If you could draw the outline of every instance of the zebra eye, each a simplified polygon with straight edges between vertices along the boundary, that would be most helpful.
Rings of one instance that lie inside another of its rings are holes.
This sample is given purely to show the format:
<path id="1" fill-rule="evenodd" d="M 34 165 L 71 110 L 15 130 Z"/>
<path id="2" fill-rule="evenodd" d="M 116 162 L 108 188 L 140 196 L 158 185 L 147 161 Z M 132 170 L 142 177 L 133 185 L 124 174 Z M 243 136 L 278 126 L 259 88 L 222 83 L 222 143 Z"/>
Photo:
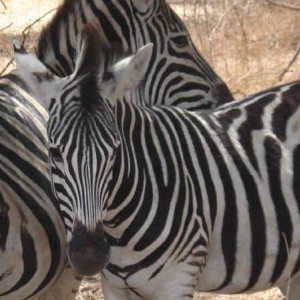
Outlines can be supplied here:
<path id="1" fill-rule="evenodd" d="M 49 150 L 50 154 L 54 161 L 55 160 L 57 162 L 62 163 L 63 161 L 63 159 L 61 153 L 58 148 L 50 148 Z"/>
<path id="2" fill-rule="evenodd" d="M 114 74 L 111 72 L 107 71 L 103 74 L 102 79 L 104 81 L 108 81 L 112 79 L 114 79 Z"/>
<path id="3" fill-rule="evenodd" d="M 7 216 L 9 209 L 8 205 L 5 203 L 1 204 L 3 203 L 0 203 L 0 218 L 5 218 Z"/>
<path id="4" fill-rule="evenodd" d="M 188 37 L 186 35 L 183 35 L 179 36 L 172 38 L 172 41 L 180 48 L 182 48 L 188 45 L 189 43 Z"/>

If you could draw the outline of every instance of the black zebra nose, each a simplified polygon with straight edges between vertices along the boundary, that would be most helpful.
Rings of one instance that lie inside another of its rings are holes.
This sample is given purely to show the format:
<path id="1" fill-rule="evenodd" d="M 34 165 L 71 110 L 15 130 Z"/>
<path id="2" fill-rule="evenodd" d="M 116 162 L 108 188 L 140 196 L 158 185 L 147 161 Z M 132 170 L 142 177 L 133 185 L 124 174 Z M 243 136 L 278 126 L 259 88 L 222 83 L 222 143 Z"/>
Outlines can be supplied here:
<path id="1" fill-rule="evenodd" d="M 100 271 L 105 268 L 109 261 L 110 255 L 110 247 L 107 242 L 104 234 L 103 227 L 100 223 L 97 227 L 96 230 L 92 231 L 87 230 L 85 226 L 78 222 L 77 221 L 73 231 L 73 236 L 68 244 L 67 255 L 70 263 L 72 267 L 76 273 L 82 276 L 92 276 L 96 274 Z"/>

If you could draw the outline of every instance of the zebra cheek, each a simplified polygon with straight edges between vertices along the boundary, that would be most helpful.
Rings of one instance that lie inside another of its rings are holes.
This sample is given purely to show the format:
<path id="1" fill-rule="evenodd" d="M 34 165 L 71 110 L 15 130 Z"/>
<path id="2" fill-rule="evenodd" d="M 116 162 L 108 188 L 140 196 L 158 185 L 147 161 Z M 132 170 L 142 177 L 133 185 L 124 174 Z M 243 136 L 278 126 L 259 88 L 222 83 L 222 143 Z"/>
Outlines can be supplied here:
<path id="1" fill-rule="evenodd" d="M 110 257 L 110 247 L 105 238 L 102 224 L 97 225 L 96 229 L 92 231 L 88 230 L 83 224 L 77 222 L 77 223 L 73 231 L 73 235 L 71 239 L 68 244 L 67 254 L 70 264 L 75 272 L 76 273 L 82 276 L 92 276 L 98 273 L 106 267 L 109 261 Z"/>

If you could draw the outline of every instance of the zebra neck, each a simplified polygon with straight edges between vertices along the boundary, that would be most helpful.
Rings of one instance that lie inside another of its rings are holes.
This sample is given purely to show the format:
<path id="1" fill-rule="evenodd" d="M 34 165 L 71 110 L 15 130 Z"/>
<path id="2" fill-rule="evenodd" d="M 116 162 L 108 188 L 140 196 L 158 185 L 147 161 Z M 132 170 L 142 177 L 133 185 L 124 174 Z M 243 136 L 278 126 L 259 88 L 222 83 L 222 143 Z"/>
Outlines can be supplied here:
<path id="1" fill-rule="evenodd" d="M 253 176 L 256 180 L 264 170 L 266 162 L 256 155 L 260 150 L 263 141 L 277 145 L 288 138 L 287 129 L 299 129 L 289 124 L 289 120 L 293 121 L 298 115 L 299 102 L 296 94 L 299 84 L 294 84 L 283 86 L 232 104 L 224 106 L 208 114 L 199 115 L 171 107 L 157 107 L 147 108 L 121 101 L 117 106 L 116 113 L 117 124 L 122 142 L 114 166 L 110 197 L 106 222 L 115 230 L 113 235 L 121 237 L 121 242 L 128 243 L 132 237 L 128 232 L 131 232 L 131 226 L 142 226 L 145 219 L 150 218 L 159 222 L 160 212 L 173 211 L 173 215 L 184 215 L 183 208 L 171 207 L 174 199 L 182 199 L 177 203 L 187 203 L 192 206 L 197 213 L 195 219 L 199 220 L 197 226 L 204 228 L 205 234 L 209 237 L 214 228 L 216 216 L 230 204 L 229 200 L 222 204 L 224 191 L 228 199 L 240 199 L 233 187 L 235 182 L 228 182 L 231 173 L 250 176 L 247 170 L 251 170 Z M 254 180 L 252 188 L 245 187 L 247 191 L 256 189 Z M 141 224 L 133 224 L 132 220 L 140 220 Z M 280 111 L 284 112 L 285 119 L 282 119 Z M 270 153 L 276 155 L 276 151 Z M 294 131 L 291 136 L 295 135 Z"/>

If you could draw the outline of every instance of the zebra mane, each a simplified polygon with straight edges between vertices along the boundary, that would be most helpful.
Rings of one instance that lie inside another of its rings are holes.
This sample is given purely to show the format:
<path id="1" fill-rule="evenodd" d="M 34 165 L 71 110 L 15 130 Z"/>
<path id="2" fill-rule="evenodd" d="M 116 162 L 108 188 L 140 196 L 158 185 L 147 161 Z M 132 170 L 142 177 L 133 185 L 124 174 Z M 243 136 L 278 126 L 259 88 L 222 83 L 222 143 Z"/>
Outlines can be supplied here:
<path id="1" fill-rule="evenodd" d="M 61 76 L 65 75 L 63 70 L 61 74 L 57 74 L 57 72 L 46 63 L 44 58 L 50 55 L 53 48 L 59 48 L 59 41 L 57 37 L 65 34 L 65 31 L 69 31 L 68 24 L 68 18 L 72 15 L 76 15 L 76 11 L 82 9 L 80 1 L 64 0 L 62 4 L 58 7 L 56 12 L 49 23 L 44 26 L 39 36 L 37 46 L 35 50 L 37 56 L 41 61 L 45 63 L 50 70 L 57 75 Z M 106 40 L 102 43 L 103 49 L 103 56 L 108 62 L 112 61 L 115 62 L 119 59 L 121 59 L 131 54 L 132 50 L 124 51 L 121 40 L 113 42 L 109 45 L 107 40 L 105 36 L 109 36 L 111 34 L 108 32 L 103 33 L 95 22 L 94 26 L 98 28 L 102 38 Z M 72 53 L 73 67 L 75 66 L 76 56 L 76 50 L 71 44 L 65 45 L 70 48 L 67 50 Z M 65 61 L 64 67 L 68 70 L 68 76 L 74 71 L 68 67 L 69 62 L 67 58 L 61 57 L 61 59 Z M 75 26 L 74 31 L 77 39 L 81 32 L 76 29 Z M 108 53 L 110 51 L 109 58 L 106 58 Z"/>
<path id="2" fill-rule="evenodd" d="M 57 11 L 51 20 L 42 30 L 40 34 L 36 50 L 36 55 L 51 71 L 57 75 L 61 75 L 63 74 L 58 74 L 47 64 L 43 58 L 51 53 L 51 48 L 59 47 L 58 41 L 55 37 L 64 33 L 63 27 L 66 27 L 68 22 L 67 21 L 70 14 L 75 14 L 75 12 L 79 7 L 80 3 L 72 0 L 66 0 L 58 7 Z M 129 49 L 125 51 L 121 41 L 108 42 L 106 35 L 110 33 L 105 33 L 95 24 L 89 23 L 84 24 L 84 28 L 90 24 L 95 27 L 98 28 L 100 37 L 100 51 L 101 67 L 99 70 L 100 73 L 104 73 L 110 66 L 122 59 L 133 54 L 133 51 Z M 70 52 L 73 52 L 72 58 L 74 63 L 74 68 L 77 59 L 76 55 L 76 49 L 72 48 Z M 77 38 L 78 42 L 79 37 L 82 32 L 76 32 Z M 75 70 L 68 69 L 69 75 Z M 68 64 L 66 60 L 66 67 Z M 72 47 L 70 44 L 69 47 Z"/>
<path id="3" fill-rule="evenodd" d="M 67 16 L 71 13 L 73 13 L 75 9 L 75 5 L 78 5 L 78 2 L 71 0 L 64 0 L 58 7 L 56 12 L 49 25 L 54 25 L 58 22 L 65 20 Z"/>
<path id="4" fill-rule="evenodd" d="M 54 37 L 59 36 L 59 32 L 62 28 L 62 24 L 67 24 L 67 19 L 69 15 L 74 13 L 78 2 L 71 0 L 64 0 L 62 4 L 58 7 L 55 13 L 50 22 L 44 26 L 40 33 L 38 40 L 37 46 L 35 50 L 37 57 L 42 61 L 44 61 L 44 57 L 46 57 L 50 50 L 54 46 L 58 46 L 58 40 Z M 51 67 L 47 65 L 50 70 L 55 73 Z M 71 74 L 73 70 L 69 70 L 69 74 Z"/>
<path id="5" fill-rule="evenodd" d="M 109 43 L 102 32 L 97 29 L 92 23 L 86 23 L 83 29 L 80 36 L 78 36 L 77 48 L 76 67 L 74 73 L 78 80 L 80 90 L 80 94 L 85 96 L 80 98 L 82 104 L 87 110 L 91 111 L 97 107 L 98 109 L 103 110 L 101 103 L 98 99 L 98 90 L 101 89 L 99 82 L 108 81 L 114 78 L 113 70 L 111 67 L 115 66 L 117 62 L 118 62 L 124 58 L 130 56 L 129 51 L 124 51 L 122 45 L 119 43 Z"/>

